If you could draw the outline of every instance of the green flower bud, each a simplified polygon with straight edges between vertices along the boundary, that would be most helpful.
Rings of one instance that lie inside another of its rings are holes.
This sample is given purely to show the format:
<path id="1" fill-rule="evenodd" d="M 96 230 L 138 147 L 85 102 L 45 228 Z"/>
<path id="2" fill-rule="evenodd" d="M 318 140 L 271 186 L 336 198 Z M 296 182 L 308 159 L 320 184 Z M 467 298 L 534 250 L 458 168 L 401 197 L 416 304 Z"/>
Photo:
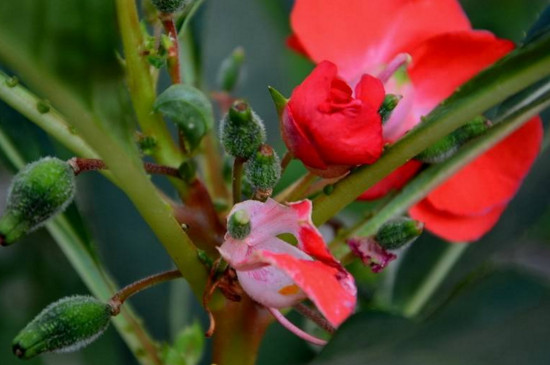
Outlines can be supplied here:
<path id="1" fill-rule="evenodd" d="M 140 150 L 144 155 L 151 155 L 154 153 L 158 146 L 158 141 L 156 137 L 142 134 L 140 134 L 136 136 L 137 143 Z"/>
<path id="2" fill-rule="evenodd" d="M 11 88 L 13 88 L 19 84 L 19 80 L 17 76 L 12 76 L 5 81 L 7 86 Z"/>
<path id="3" fill-rule="evenodd" d="M 266 138 L 264 125 L 260 118 L 256 115 L 245 101 L 237 100 L 232 106 L 227 114 L 223 119 L 221 123 L 220 130 L 221 140 L 225 150 L 230 155 L 245 159 L 250 158 L 263 142 L 264 144 Z"/>
<path id="4" fill-rule="evenodd" d="M 220 90 L 228 92 L 232 92 L 238 83 L 240 78 L 242 74 L 242 67 L 245 60 L 245 55 L 243 47 L 236 47 L 233 51 L 227 58 L 223 60 L 220 66 L 218 73 L 218 83 Z"/>
<path id="5" fill-rule="evenodd" d="M 23 359 L 29 359 L 45 352 L 68 352 L 75 351 L 89 344 L 99 337 L 108 326 L 112 314 L 110 305 L 101 302 L 91 296 L 74 296 L 63 298 L 47 307 L 24 328 L 13 340 L 12 349 L 16 356 Z"/>
<path id="6" fill-rule="evenodd" d="M 196 166 L 193 160 L 189 160 L 184 162 L 179 166 L 178 170 L 181 177 L 185 182 L 189 183 L 193 181 L 196 177 Z"/>
<path id="7" fill-rule="evenodd" d="M 173 13 L 178 11 L 182 9 L 191 2 L 189 1 L 191 0 L 152 0 L 153 5 L 161 12 L 166 13 Z"/>
<path id="8" fill-rule="evenodd" d="M 39 227 L 50 218 L 62 211 L 73 200 L 75 189 L 74 174 L 73 170 L 67 162 L 51 157 L 47 157 L 28 165 L 14 177 L 8 195 L 8 200 L 5 213 L 0 219 L 0 245 L 8 245 L 13 243 L 29 232 Z"/>
<path id="9" fill-rule="evenodd" d="M 251 156 L 251 158 L 247 161 L 245 169 L 245 175 L 248 180 L 255 189 L 272 189 L 279 181 L 281 174 L 281 167 L 279 158 L 273 149 L 268 144 L 264 144 L 259 147 L 257 152 Z"/>
<path id="10" fill-rule="evenodd" d="M 470 140 L 483 134 L 492 124 L 487 119 L 482 116 L 479 116 L 467 124 L 457 129 L 425 150 L 414 158 L 426 163 L 440 163 L 446 160 L 455 154 L 461 146 Z"/>
<path id="11" fill-rule="evenodd" d="M 375 237 L 376 242 L 385 249 L 394 250 L 399 248 L 414 241 L 422 234 L 424 225 L 423 223 L 406 217 L 403 217 L 394 219 L 387 222 L 380 228 Z"/>
<path id="12" fill-rule="evenodd" d="M 394 109 L 395 109 L 402 98 L 402 96 L 398 95 L 391 94 L 387 94 L 385 97 L 383 102 L 379 109 L 379 114 L 381 115 L 382 121 L 382 122 L 386 122 L 390 117 Z"/>
<path id="13" fill-rule="evenodd" d="M 250 234 L 251 230 L 250 216 L 248 214 L 245 210 L 238 210 L 232 214 L 229 218 L 228 223 L 228 232 L 231 237 L 241 240 L 245 238 Z"/>

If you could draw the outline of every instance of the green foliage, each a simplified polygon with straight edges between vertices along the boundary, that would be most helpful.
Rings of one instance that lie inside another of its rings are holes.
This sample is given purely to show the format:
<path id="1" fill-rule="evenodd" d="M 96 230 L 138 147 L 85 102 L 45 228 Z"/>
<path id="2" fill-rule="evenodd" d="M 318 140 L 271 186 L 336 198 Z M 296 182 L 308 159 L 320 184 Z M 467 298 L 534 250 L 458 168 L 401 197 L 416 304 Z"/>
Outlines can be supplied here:
<path id="1" fill-rule="evenodd" d="M 212 106 L 208 98 L 199 90 L 191 86 L 179 84 L 171 86 L 158 96 L 154 105 L 154 110 L 160 112 L 166 117 L 170 118 L 184 135 L 186 144 L 190 151 L 195 150 L 199 145 L 202 139 L 213 125 L 213 115 Z"/>
<path id="2" fill-rule="evenodd" d="M 192 325 L 185 328 L 178 334 L 173 346 L 169 347 L 170 346 L 165 347 L 163 353 L 164 365 L 198 365 L 200 360 L 202 357 L 205 343 L 203 330 L 198 322 L 196 322 Z"/>
<path id="3" fill-rule="evenodd" d="M 243 47 L 236 47 L 228 57 L 223 60 L 220 66 L 218 73 L 218 87 L 222 90 L 228 92 L 232 92 L 238 84 L 242 76 L 242 72 L 243 64 L 245 60 L 245 55 Z"/>
<path id="4" fill-rule="evenodd" d="M 108 326 L 111 316 L 111 306 L 89 296 L 74 296 L 64 298 L 48 306 L 16 336 L 12 345 L 14 354 L 21 358 L 28 359 L 45 352 L 65 352 L 76 351 L 89 344 L 102 334 Z"/>

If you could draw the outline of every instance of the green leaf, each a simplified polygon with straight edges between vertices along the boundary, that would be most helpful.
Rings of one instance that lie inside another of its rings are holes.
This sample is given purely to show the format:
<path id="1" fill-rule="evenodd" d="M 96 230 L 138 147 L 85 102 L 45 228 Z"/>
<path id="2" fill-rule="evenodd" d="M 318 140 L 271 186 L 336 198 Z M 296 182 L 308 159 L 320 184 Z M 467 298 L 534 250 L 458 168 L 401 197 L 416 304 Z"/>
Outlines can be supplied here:
<path id="1" fill-rule="evenodd" d="M 510 270 L 489 274 L 465 289 L 457 299 L 431 318 L 420 324 L 403 318 L 377 312 L 365 312 L 357 314 L 343 325 L 313 364 L 333 365 L 342 364 L 413 365 L 514 365 L 520 363 L 532 365 L 542 365 L 550 363 L 550 350 L 546 344 L 550 331 L 550 310 L 550 289 L 535 278 Z"/>
<path id="2" fill-rule="evenodd" d="M 177 337 L 173 346 L 164 349 L 164 361 L 165 365 L 197 365 L 199 362 L 203 354 L 205 341 L 204 338 L 204 333 L 199 322 L 195 322 L 192 326 L 188 326 L 181 331 Z"/>
<path id="3" fill-rule="evenodd" d="M 197 148 L 201 141 L 213 124 L 213 112 L 211 103 L 205 95 L 199 90 L 191 86 L 179 84 L 171 86 L 158 96 L 154 105 L 154 110 L 160 112 L 166 117 L 170 118 L 184 135 L 191 151 Z"/>
<path id="4" fill-rule="evenodd" d="M 528 43 L 532 41 L 542 35 L 550 31 L 550 6 L 547 6 L 540 16 L 536 22 L 530 29 L 527 33 L 524 43 Z"/>

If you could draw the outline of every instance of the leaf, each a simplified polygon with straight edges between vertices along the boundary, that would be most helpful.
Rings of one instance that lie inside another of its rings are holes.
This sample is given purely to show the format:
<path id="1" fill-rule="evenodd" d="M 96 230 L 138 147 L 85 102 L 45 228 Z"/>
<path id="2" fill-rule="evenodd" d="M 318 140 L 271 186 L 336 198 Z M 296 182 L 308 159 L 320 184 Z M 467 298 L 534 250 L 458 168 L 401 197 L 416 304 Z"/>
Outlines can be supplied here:
<path id="1" fill-rule="evenodd" d="M 173 346 L 164 349 L 164 361 L 165 365 L 197 365 L 199 362 L 203 354 L 205 341 L 204 338 L 204 333 L 201 326 L 198 321 L 191 326 L 184 328 L 177 337 Z"/>
<path id="2" fill-rule="evenodd" d="M 417 365 L 511 365 L 522 363 L 533 365 L 542 365 L 550 363 L 550 350 L 547 345 L 547 340 L 550 333 L 550 313 L 547 309 L 550 305 L 550 290 L 536 279 L 512 270 L 491 273 L 470 286 L 453 302 L 427 321 L 418 323 L 387 314 L 372 312 L 359 313 L 346 322 L 338 331 L 333 339 L 325 348 L 313 364 L 334 365 L 340 364 Z"/>
<path id="3" fill-rule="evenodd" d="M 545 9 L 541 14 L 538 19 L 528 32 L 523 42 L 525 44 L 529 43 L 544 34 L 550 31 L 550 5 L 545 8 Z"/>
<path id="4" fill-rule="evenodd" d="M 187 85 L 178 84 L 171 86 L 158 96 L 154 106 L 154 110 L 160 112 L 166 117 L 170 118 L 184 135 L 191 151 L 195 149 L 199 146 L 201 140 L 212 126 L 214 118 L 211 104 L 207 97 L 199 90 L 191 86 Z"/>

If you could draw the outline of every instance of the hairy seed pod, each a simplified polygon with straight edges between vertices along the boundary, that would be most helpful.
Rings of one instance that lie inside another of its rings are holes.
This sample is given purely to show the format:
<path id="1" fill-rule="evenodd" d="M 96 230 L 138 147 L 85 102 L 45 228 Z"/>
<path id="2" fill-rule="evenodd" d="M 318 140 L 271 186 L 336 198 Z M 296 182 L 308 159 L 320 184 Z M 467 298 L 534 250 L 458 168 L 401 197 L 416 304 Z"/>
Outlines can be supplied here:
<path id="1" fill-rule="evenodd" d="M 246 160 L 253 155 L 262 143 L 264 143 L 266 138 L 264 125 L 261 120 L 245 101 L 237 100 L 232 106 L 229 111 L 223 119 L 220 126 L 220 133 L 222 144 L 226 152 L 233 157 L 238 157 Z"/>
<path id="2" fill-rule="evenodd" d="M 188 0 L 152 0 L 153 5 L 161 12 L 164 13 L 173 13 L 178 11 L 182 9 L 186 6 L 192 1 Z"/>
<path id="3" fill-rule="evenodd" d="M 229 217 L 228 222 L 228 232 L 230 236 L 236 239 L 240 240 L 246 238 L 250 234 L 251 230 L 251 226 L 250 217 L 245 210 L 238 210 Z"/>
<path id="4" fill-rule="evenodd" d="M 10 245 L 29 232 L 39 227 L 50 218 L 63 211 L 72 200 L 75 192 L 74 172 L 67 162 L 51 157 L 46 157 L 28 165 L 15 175 L 8 193 L 8 200 L 5 213 L 0 219 L 0 245 Z"/>
<path id="5" fill-rule="evenodd" d="M 75 351 L 89 344 L 99 337 L 107 329 L 112 313 L 112 307 L 90 296 L 74 296 L 63 298 L 47 307 L 24 328 L 14 339 L 12 345 L 13 352 L 18 358 L 29 359 L 45 352 L 68 352 Z"/>
<path id="6" fill-rule="evenodd" d="M 422 234 L 424 225 L 423 223 L 406 217 L 400 217 L 386 222 L 378 231 L 375 237 L 376 242 L 385 249 L 394 250 L 413 242 L 415 240 Z"/>
<path id="7" fill-rule="evenodd" d="M 246 163 L 245 171 L 245 175 L 247 179 L 251 184 L 254 189 L 272 189 L 279 181 L 281 174 L 280 160 L 275 151 L 268 144 L 262 144 L 259 148 Z"/>

